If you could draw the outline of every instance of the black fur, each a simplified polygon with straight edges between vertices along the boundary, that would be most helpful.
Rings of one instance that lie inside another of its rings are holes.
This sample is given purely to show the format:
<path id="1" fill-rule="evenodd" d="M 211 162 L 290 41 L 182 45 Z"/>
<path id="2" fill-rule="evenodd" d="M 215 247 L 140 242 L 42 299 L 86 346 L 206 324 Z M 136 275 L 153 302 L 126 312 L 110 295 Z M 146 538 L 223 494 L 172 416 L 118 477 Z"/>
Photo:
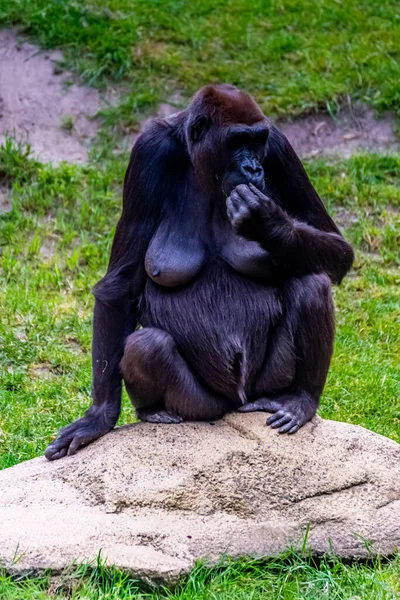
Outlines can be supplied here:
<path id="1" fill-rule="evenodd" d="M 274 413 L 267 422 L 285 432 L 293 433 L 314 415 L 326 380 L 333 344 L 334 328 L 330 281 L 340 282 L 352 264 L 353 254 L 324 207 L 287 139 L 264 117 L 252 98 L 227 85 L 201 89 L 188 109 L 167 120 L 156 120 L 140 137 L 133 150 L 125 179 L 122 215 L 117 227 L 107 274 L 96 286 L 93 334 L 93 404 L 84 417 L 63 430 L 45 454 L 51 460 L 70 454 L 113 428 L 119 416 L 122 378 L 141 419 L 169 423 L 185 419 L 212 420 L 231 410 L 264 410 Z M 244 113 L 248 118 L 243 131 L 269 137 L 262 149 L 244 141 L 245 148 L 229 155 L 229 132 L 242 123 Z M 251 166 L 248 180 L 238 179 L 240 173 L 246 172 L 240 160 Z M 255 247 L 262 256 L 256 266 Z M 153 247 L 150 258 L 145 253 Z"/>

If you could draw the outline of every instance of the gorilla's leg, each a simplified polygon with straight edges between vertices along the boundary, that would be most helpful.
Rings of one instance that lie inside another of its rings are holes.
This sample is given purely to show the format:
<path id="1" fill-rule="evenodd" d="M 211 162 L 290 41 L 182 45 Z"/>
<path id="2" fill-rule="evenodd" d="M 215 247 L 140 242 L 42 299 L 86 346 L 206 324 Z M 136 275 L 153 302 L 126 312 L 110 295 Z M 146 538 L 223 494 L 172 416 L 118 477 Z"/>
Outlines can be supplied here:
<path id="1" fill-rule="evenodd" d="M 323 274 L 314 275 L 288 280 L 284 287 L 285 316 L 277 330 L 270 349 L 263 372 L 256 385 L 254 396 L 258 399 L 240 408 L 243 412 L 262 410 L 274 413 L 266 422 L 274 428 L 280 428 L 281 433 L 294 433 L 315 415 L 326 380 L 333 348 L 334 334 L 334 311 L 331 294 L 331 285 L 329 277 Z M 279 392 L 277 388 L 279 384 L 287 390 Z"/>
<path id="2" fill-rule="evenodd" d="M 220 417 L 231 408 L 228 401 L 213 394 L 204 388 L 196 378 L 179 352 L 173 339 L 168 333 L 156 328 L 144 328 L 129 336 L 126 341 L 124 354 L 121 363 L 121 369 L 128 393 L 140 419 L 151 422 L 164 423 L 179 422 L 183 420 L 213 420 Z"/>

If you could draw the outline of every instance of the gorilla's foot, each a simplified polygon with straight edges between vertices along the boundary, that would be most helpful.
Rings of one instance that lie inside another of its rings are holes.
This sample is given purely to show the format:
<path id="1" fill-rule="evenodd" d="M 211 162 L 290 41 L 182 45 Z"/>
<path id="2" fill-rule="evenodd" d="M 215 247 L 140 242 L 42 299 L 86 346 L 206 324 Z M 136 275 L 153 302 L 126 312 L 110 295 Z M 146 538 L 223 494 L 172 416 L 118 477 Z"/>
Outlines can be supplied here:
<path id="1" fill-rule="evenodd" d="M 150 408 L 142 408 L 136 410 L 137 417 L 142 421 L 145 421 L 151 423 L 174 424 L 180 423 L 184 420 L 177 415 L 166 411 L 167 410 L 157 410 Z"/>
<path id="2" fill-rule="evenodd" d="M 263 411 L 273 413 L 267 420 L 267 425 L 271 425 L 272 428 L 280 428 L 278 432 L 292 434 L 298 431 L 298 429 L 313 418 L 316 413 L 318 402 L 305 392 L 300 392 L 296 394 L 286 394 L 273 398 L 261 398 L 253 402 L 249 403 L 237 409 L 241 412 Z"/>

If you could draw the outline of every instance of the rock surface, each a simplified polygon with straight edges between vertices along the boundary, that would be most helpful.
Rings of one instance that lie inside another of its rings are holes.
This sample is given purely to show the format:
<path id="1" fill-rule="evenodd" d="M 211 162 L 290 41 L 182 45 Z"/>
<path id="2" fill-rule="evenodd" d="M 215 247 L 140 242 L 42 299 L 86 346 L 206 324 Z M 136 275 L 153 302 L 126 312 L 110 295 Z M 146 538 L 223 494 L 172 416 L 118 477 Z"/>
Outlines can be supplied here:
<path id="1" fill-rule="evenodd" d="M 119 428 L 74 456 L 50 463 L 43 458 L 38 458 L 0 472 L 0 563 L 12 572 L 36 571 L 49 568 L 56 572 L 76 561 L 94 560 L 100 549 L 106 561 L 145 579 L 171 582 L 188 572 L 199 557 L 214 562 L 224 555 L 271 555 L 300 542 L 309 522 L 310 528 L 308 540 L 315 554 L 329 552 L 331 542 L 336 553 L 348 558 L 368 555 L 363 538 L 372 543 L 375 551 L 389 555 L 400 543 L 400 444 L 359 427 L 316 418 L 293 436 L 282 436 L 265 425 L 265 413 L 230 414 L 214 424 L 188 423 L 173 425 L 136 424 Z"/>

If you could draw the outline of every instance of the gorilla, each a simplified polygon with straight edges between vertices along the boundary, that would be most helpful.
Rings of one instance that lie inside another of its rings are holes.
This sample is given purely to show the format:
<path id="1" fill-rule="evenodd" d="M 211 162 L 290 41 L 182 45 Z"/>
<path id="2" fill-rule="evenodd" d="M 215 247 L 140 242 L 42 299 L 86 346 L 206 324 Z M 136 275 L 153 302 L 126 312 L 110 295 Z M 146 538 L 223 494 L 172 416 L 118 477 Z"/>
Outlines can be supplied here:
<path id="1" fill-rule="evenodd" d="M 216 420 L 231 410 L 272 412 L 266 423 L 284 433 L 293 434 L 315 415 L 328 373 L 334 338 L 334 313 L 330 284 L 340 282 L 353 264 L 353 250 L 341 235 L 310 182 L 301 163 L 285 136 L 268 120 L 252 97 L 231 85 L 206 85 L 195 94 L 188 108 L 165 119 L 155 119 L 135 143 L 125 177 L 122 214 L 116 229 L 107 273 L 95 288 L 92 358 L 93 371 L 92 404 L 83 417 L 63 429 L 44 454 L 50 460 L 59 459 L 111 431 L 120 415 L 122 380 L 140 420 L 155 423 L 176 423 L 186 420 Z"/>

